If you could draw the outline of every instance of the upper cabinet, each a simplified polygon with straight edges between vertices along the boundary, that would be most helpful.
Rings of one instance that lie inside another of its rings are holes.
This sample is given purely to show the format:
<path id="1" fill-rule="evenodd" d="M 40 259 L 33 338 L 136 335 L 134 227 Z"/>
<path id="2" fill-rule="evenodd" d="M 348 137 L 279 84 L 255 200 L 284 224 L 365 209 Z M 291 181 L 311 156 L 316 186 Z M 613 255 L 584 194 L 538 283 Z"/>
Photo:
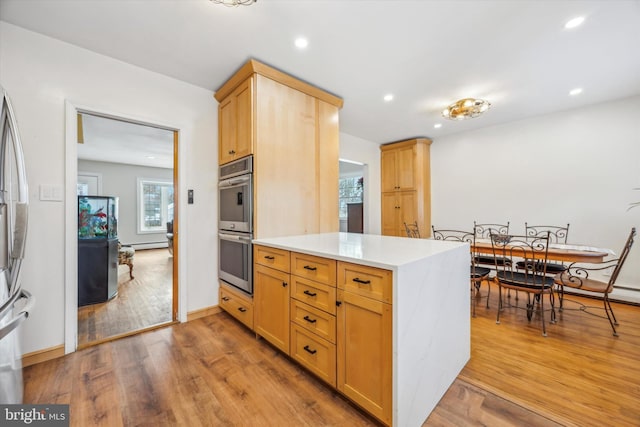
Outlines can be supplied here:
<path id="1" fill-rule="evenodd" d="M 342 106 L 342 99 L 285 73 L 254 60 L 249 60 L 217 90 L 214 96 L 219 103 L 219 163 L 222 164 L 252 154 L 254 167 L 253 179 L 254 183 L 254 238 L 258 238 L 339 231 L 338 204 L 339 110 Z"/>
<path id="2" fill-rule="evenodd" d="M 381 146 L 382 234 L 394 236 L 406 236 L 404 223 L 417 223 L 422 237 L 429 237 L 431 225 L 430 214 L 430 148 L 431 140 L 424 138 L 416 138 L 408 140 L 387 144 Z"/>
<path id="3" fill-rule="evenodd" d="M 249 77 L 243 82 L 229 95 L 219 104 L 219 163 L 223 164 L 248 155 L 253 154 L 253 78 Z"/>

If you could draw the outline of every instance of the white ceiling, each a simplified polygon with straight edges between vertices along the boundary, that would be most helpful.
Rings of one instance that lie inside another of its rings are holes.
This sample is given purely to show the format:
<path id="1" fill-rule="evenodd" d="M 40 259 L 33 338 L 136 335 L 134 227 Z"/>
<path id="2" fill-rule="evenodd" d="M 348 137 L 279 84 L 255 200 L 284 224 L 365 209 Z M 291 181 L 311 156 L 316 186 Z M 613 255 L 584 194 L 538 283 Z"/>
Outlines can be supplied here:
<path id="1" fill-rule="evenodd" d="M 2 20 L 183 81 L 214 91 L 250 57 L 260 60 L 344 98 L 340 131 L 372 141 L 382 143 L 417 136 L 437 137 L 600 102 L 640 94 L 640 1 L 517 0 L 439 1 L 295 0 L 261 0 L 250 6 L 230 8 L 203 0 L 137 0 L 117 1 L 95 0 L 0 0 L 0 15 Z M 446 105 L 464 96 L 488 99 L 493 107 L 481 117 L 460 122 L 444 120 L 439 113 Z M 576 16 L 585 16 L 585 24 L 573 30 L 564 29 L 564 22 Z M 294 47 L 295 37 L 306 36 L 310 44 L 304 52 Z M 567 93 L 576 86 L 585 89 L 581 95 L 572 97 Z M 389 103 L 381 99 L 389 92 L 396 97 Z M 434 129 L 435 123 L 443 123 L 442 129 Z"/>

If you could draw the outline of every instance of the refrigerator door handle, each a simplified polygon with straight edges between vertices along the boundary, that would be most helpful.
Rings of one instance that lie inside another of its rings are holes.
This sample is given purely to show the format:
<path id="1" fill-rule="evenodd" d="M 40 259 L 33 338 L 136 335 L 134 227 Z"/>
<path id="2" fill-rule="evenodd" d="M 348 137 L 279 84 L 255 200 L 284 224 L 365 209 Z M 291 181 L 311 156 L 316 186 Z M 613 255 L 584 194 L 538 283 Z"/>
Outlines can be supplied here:
<path id="1" fill-rule="evenodd" d="M 13 301 L 15 302 L 21 299 L 25 299 L 27 300 L 24 306 L 14 318 L 0 328 L 0 339 L 4 338 L 7 335 L 20 325 L 21 322 L 28 318 L 30 312 L 32 308 L 35 303 L 35 299 L 32 294 L 25 290 L 21 290 L 17 295 L 17 298 Z"/>

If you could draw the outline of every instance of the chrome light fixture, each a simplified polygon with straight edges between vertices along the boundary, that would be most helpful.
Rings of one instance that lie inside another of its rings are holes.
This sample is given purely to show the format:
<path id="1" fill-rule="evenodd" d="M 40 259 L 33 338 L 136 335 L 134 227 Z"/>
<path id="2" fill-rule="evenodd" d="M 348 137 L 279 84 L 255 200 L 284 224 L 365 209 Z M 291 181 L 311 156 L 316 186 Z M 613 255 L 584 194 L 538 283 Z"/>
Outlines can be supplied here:
<path id="1" fill-rule="evenodd" d="M 209 0 L 217 4 L 222 4 L 228 7 L 235 7 L 241 5 L 250 5 L 256 2 L 258 0 Z"/>
<path id="2" fill-rule="evenodd" d="M 478 116 L 489 109 L 491 105 L 488 101 L 484 100 L 469 98 L 465 98 L 455 102 L 442 111 L 443 118 L 444 117 L 451 120 L 463 120 L 469 118 L 473 118 Z"/>

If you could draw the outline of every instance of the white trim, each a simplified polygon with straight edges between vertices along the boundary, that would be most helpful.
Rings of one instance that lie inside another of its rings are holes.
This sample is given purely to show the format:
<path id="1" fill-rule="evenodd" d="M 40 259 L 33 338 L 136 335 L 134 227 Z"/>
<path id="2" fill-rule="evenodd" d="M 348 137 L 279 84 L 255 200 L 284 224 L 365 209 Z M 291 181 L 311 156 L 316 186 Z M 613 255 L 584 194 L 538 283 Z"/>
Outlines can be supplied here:
<path id="1" fill-rule="evenodd" d="M 78 171 L 77 174 L 78 178 L 83 176 L 86 177 L 92 177 L 96 178 L 97 184 L 97 194 L 94 194 L 100 196 L 101 196 L 103 191 L 102 186 L 102 173 L 94 172 Z M 76 148 L 77 150 L 77 145 Z"/>
<path id="2" fill-rule="evenodd" d="M 65 328 L 64 337 L 65 355 L 74 352 L 77 348 L 77 318 L 78 314 L 77 297 L 77 207 L 77 113 L 84 113 L 97 115 L 178 132 L 178 152 L 179 182 L 180 188 L 176 189 L 178 194 L 186 194 L 186 148 L 184 142 L 188 136 L 179 126 L 173 126 L 169 124 L 160 124 L 146 118 L 137 118 L 129 115 L 76 104 L 65 99 L 65 238 L 65 258 L 64 262 L 65 270 L 65 309 L 64 318 Z M 186 199 L 177 201 L 180 214 L 178 219 L 180 232 L 177 238 L 179 247 L 178 276 L 178 321 L 187 322 L 187 298 L 185 262 L 181 260 L 187 259 L 186 238 L 188 234 L 188 227 L 186 221 Z"/>

